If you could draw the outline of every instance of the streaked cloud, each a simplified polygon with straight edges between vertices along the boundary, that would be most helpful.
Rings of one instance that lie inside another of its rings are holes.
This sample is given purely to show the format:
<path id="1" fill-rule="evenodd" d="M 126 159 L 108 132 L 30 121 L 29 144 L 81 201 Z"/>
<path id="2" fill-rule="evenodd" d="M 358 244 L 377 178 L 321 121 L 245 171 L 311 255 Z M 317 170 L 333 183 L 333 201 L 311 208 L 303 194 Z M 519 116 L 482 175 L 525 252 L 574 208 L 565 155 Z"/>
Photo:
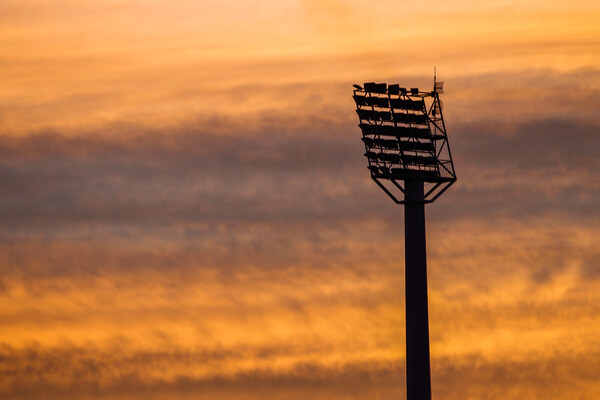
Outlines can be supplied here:
<path id="1" fill-rule="evenodd" d="M 582 1 L 517 3 L 510 1 L 400 4 L 386 0 L 368 6 L 355 1 L 175 2 L 104 1 L 90 2 L 7 1 L 2 6 L 0 138 L 0 398 L 176 399 L 351 398 L 392 399 L 404 396 L 403 213 L 367 178 L 351 95 L 351 84 L 377 80 L 429 88 L 433 64 L 446 85 L 444 110 L 459 181 L 439 202 L 427 208 L 433 392 L 436 399 L 598 398 L 600 252 L 597 248 L 600 189 L 597 41 L 598 6 Z"/>

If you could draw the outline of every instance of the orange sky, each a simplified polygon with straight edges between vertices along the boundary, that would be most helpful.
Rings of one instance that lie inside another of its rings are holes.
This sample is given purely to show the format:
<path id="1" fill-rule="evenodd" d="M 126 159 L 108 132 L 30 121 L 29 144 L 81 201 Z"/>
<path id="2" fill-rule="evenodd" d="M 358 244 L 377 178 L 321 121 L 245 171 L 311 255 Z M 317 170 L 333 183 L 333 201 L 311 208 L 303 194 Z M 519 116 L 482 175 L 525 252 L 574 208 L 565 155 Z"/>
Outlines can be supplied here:
<path id="1" fill-rule="evenodd" d="M 19 1 L 7 0 L 0 7 L 0 229 L 0 397 L 10 399 L 307 399 L 403 399 L 404 395 L 403 213 L 368 178 L 351 92 L 353 83 L 381 81 L 430 88 L 434 64 L 445 84 L 444 111 L 459 181 L 427 211 L 433 397 L 437 399 L 594 399 L 600 397 L 600 322 L 599 181 L 600 5 L 585 1 L 396 2 L 320 1 Z"/>

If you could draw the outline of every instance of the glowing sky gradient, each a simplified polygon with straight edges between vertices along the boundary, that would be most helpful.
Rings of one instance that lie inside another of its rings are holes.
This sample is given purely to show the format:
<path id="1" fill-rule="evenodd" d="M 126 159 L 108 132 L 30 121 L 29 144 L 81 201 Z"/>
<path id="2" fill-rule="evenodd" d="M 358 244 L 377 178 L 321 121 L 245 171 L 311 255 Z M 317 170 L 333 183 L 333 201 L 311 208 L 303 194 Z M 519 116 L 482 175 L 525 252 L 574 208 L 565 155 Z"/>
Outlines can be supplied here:
<path id="1" fill-rule="evenodd" d="M 5 399 L 388 399 L 404 399 L 403 213 L 370 181 L 351 95 L 353 82 L 384 81 L 426 89 L 431 87 L 433 65 L 445 83 L 444 112 L 459 181 L 427 210 L 433 399 L 600 399 L 600 3 L 587 1 L 443 1 L 403 2 L 326 1 L 6 0 L 0 4 L 0 355 L 0 398 Z"/>

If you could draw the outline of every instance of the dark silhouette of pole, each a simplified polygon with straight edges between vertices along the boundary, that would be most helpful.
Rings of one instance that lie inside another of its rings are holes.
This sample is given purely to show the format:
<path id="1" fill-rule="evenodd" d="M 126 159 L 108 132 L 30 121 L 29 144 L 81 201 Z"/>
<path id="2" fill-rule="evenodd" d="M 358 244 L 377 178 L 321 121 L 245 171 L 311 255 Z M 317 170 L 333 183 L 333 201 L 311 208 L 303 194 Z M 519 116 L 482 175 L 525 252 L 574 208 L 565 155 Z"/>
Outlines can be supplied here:
<path id="1" fill-rule="evenodd" d="M 371 178 L 394 202 L 405 206 L 405 276 L 406 316 L 406 374 L 407 400 L 431 400 L 431 383 L 429 337 L 425 215 L 425 204 L 433 202 L 457 180 L 446 132 L 439 95 L 443 92 L 443 82 L 437 82 L 434 75 L 434 87 L 432 91 L 421 91 L 417 88 L 408 89 L 395 84 L 368 82 L 362 86 L 355 84 L 353 94 L 367 160 Z"/>
<path id="2" fill-rule="evenodd" d="M 427 277 L 424 188 L 424 181 L 416 179 L 406 179 L 405 184 L 405 289 L 406 313 L 406 372 L 407 400 L 431 400 L 431 395 L 429 334 L 428 317 L 428 298 Z"/>

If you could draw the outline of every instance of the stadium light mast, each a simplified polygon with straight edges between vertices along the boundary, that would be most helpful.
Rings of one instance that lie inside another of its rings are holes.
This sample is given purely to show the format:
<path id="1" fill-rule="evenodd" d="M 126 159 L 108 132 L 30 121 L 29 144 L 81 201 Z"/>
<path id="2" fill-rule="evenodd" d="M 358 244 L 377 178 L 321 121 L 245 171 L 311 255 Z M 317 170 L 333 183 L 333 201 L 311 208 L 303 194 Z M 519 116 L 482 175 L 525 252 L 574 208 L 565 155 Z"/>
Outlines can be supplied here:
<path id="1" fill-rule="evenodd" d="M 371 177 L 377 184 L 395 203 L 404 205 L 405 217 L 405 283 L 406 315 L 406 374 L 407 400 L 431 400 L 431 390 L 426 253 L 425 204 L 433 202 L 457 180 L 447 138 L 439 94 L 443 93 L 443 82 L 437 82 L 434 75 L 434 89 L 428 92 L 421 91 L 417 88 L 406 89 L 397 84 L 389 85 L 385 83 L 365 83 L 363 87 L 354 84 L 354 98 L 356 106 Z"/>

